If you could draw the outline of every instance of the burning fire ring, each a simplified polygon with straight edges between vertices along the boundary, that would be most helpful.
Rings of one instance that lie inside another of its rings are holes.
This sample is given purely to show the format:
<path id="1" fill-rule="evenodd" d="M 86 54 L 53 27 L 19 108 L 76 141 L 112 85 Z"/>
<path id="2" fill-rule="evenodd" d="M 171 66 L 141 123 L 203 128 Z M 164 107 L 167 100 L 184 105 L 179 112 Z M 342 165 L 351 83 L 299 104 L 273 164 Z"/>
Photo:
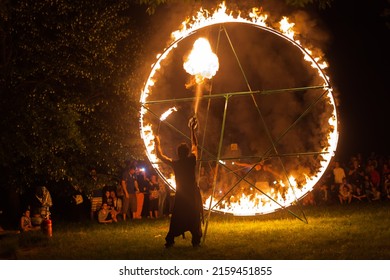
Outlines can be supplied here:
<path id="1" fill-rule="evenodd" d="M 162 170 L 154 150 L 154 134 L 159 133 L 160 125 L 171 113 L 177 110 L 174 106 L 171 108 L 160 117 L 148 107 L 154 102 L 147 99 L 152 91 L 153 86 L 157 81 L 155 75 L 159 70 L 163 61 L 170 53 L 174 49 L 185 39 L 195 35 L 199 31 L 211 27 L 215 25 L 228 23 L 248 25 L 262 30 L 268 32 L 285 40 L 297 48 L 303 53 L 303 57 L 317 73 L 318 77 L 323 80 L 323 84 L 320 88 L 324 91 L 326 99 L 333 111 L 329 120 L 329 132 L 327 136 L 328 144 L 319 153 L 319 167 L 315 174 L 306 179 L 304 185 L 297 188 L 294 178 L 286 177 L 287 181 L 287 188 L 291 189 L 292 194 L 288 198 L 284 197 L 283 199 L 277 198 L 273 199 L 265 193 L 262 194 L 271 199 L 272 207 L 259 206 L 259 198 L 257 198 L 257 205 L 253 200 L 246 196 L 242 197 L 235 206 L 232 206 L 224 200 L 219 200 L 214 197 L 215 194 L 210 196 L 204 205 L 204 209 L 223 213 L 227 213 L 235 215 L 257 215 L 270 213 L 282 208 L 286 208 L 296 202 L 310 192 L 325 172 L 336 150 L 338 140 L 337 117 L 335 102 L 332 93 L 332 89 L 328 78 L 324 72 L 327 65 L 322 58 L 313 57 L 310 50 L 302 46 L 299 41 L 296 41 L 290 28 L 280 31 L 265 25 L 265 19 L 259 17 L 250 19 L 246 19 L 226 14 L 226 8 L 223 6 L 213 14 L 201 10 L 197 19 L 192 23 L 186 25 L 182 30 L 172 33 L 175 38 L 173 42 L 167 47 L 152 66 L 151 71 L 143 89 L 140 100 L 141 104 L 140 117 L 140 133 L 145 145 L 147 156 L 153 167 L 159 175 L 169 186 L 172 190 L 175 190 L 174 178 L 172 174 Z M 160 119 L 158 127 L 151 125 L 145 117 L 147 115 Z M 224 165 L 219 159 L 217 159 L 220 164 Z"/>

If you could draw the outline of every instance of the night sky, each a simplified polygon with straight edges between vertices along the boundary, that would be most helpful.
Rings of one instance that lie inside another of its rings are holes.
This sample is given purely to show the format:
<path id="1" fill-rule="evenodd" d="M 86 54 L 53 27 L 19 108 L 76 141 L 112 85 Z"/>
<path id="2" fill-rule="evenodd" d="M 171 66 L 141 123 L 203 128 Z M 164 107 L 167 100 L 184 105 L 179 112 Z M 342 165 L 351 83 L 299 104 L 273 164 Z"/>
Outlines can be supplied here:
<path id="1" fill-rule="evenodd" d="M 341 156 L 347 156 L 353 153 L 361 152 L 365 154 L 372 152 L 384 155 L 389 155 L 390 138 L 387 131 L 389 127 L 389 103 L 388 99 L 389 89 L 388 83 L 390 77 L 389 73 L 390 27 L 386 27 L 385 18 L 381 15 L 390 5 L 386 0 L 366 1 L 362 2 L 350 1 L 336 1 L 332 3 L 332 8 L 321 13 L 329 33 L 329 44 L 325 51 L 330 67 L 328 71 L 330 75 L 333 88 L 336 88 L 339 94 L 340 139 L 337 153 Z"/>

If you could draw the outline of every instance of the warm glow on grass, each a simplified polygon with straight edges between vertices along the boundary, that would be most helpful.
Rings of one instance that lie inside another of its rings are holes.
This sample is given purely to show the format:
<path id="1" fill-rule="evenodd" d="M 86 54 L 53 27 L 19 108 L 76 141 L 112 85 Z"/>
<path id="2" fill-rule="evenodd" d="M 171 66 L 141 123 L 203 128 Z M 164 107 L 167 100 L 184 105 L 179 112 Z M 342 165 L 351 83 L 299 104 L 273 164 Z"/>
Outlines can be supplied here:
<path id="1" fill-rule="evenodd" d="M 71 259 L 104 260 L 113 259 L 117 260 L 168 259 L 281 259 L 285 260 L 292 259 L 390 259 L 390 251 L 382 249 L 390 246 L 389 238 L 390 234 L 390 211 L 387 202 L 373 204 L 361 204 L 308 207 L 306 211 L 309 220 L 308 224 L 302 223 L 283 211 L 256 217 L 234 217 L 223 215 L 212 215 L 206 242 L 200 250 L 193 250 L 191 246 L 191 234 L 187 231 L 185 240 L 180 237 L 175 239 L 176 245 L 168 251 L 163 247 L 169 224 L 169 219 L 150 220 L 146 219 L 108 225 L 100 225 L 95 222 L 87 221 L 82 224 L 65 224 L 53 221 L 53 237 L 49 240 L 39 232 L 33 232 L 12 237 L 0 239 L 0 253 L 2 257 L 12 254 L 18 259 Z"/>

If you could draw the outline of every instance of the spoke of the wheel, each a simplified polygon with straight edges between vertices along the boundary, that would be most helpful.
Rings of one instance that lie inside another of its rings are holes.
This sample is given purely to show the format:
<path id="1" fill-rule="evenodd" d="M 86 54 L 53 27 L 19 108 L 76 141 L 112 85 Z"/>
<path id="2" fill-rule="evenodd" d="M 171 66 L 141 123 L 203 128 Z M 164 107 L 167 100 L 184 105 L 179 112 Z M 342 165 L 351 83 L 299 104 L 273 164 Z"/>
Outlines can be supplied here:
<path id="1" fill-rule="evenodd" d="M 311 156 L 315 155 L 328 154 L 329 152 L 320 151 L 322 152 L 315 151 L 317 152 L 304 152 L 290 153 L 286 153 L 275 155 L 271 154 L 266 157 L 262 157 L 259 155 L 244 156 L 238 157 L 223 157 L 219 159 L 222 161 L 228 161 L 248 159 L 255 160 L 258 162 L 272 158 L 278 157 L 285 158 L 290 157 Z M 203 162 L 210 162 L 215 161 L 215 158 L 211 158 L 209 159 L 201 159 L 198 161 Z"/>
<path id="2" fill-rule="evenodd" d="M 247 78 L 244 70 L 241 64 L 236 52 L 229 35 L 224 25 L 223 27 L 224 31 L 234 55 L 239 66 L 244 79 L 245 79 L 245 81 L 249 91 L 252 91 L 251 87 Z"/>
<path id="3" fill-rule="evenodd" d="M 218 170 L 219 166 L 218 162 L 221 155 L 222 147 L 224 136 L 225 127 L 227 112 L 229 96 L 227 94 L 225 101 L 223 117 L 222 121 L 220 137 L 219 142 L 217 158 L 217 163 L 215 169 L 213 181 L 213 188 L 211 198 L 214 198 L 217 181 Z M 211 211 L 212 199 L 210 199 L 208 214 L 206 221 L 206 223 L 203 238 L 203 243 L 205 242 L 206 238 L 209 221 L 211 213 Z"/>
<path id="4" fill-rule="evenodd" d="M 230 92 L 220 93 L 209 95 L 201 96 L 200 99 L 212 99 L 225 98 L 226 94 L 233 97 L 249 95 L 266 95 L 277 94 L 285 92 L 303 91 L 321 89 L 328 88 L 323 85 L 316 86 L 301 87 L 293 88 L 274 89 L 266 90 L 246 91 L 234 92 Z M 145 105 L 159 104 L 168 103 L 189 102 L 194 101 L 197 97 L 186 97 L 182 98 L 174 98 L 170 99 L 152 100 L 146 101 L 142 104 Z"/>
<path id="5" fill-rule="evenodd" d="M 209 98 L 207 104 L 206 117 L 203 134 L 202 145 L 200 146 L 204 147 L 204 143 L 205 143 L 208 120 L 211 103 L 211 98 Z M 206 223 L 202 240 L 203 244 L 205 241 L 207 233 L 208 225 L 210 217 L 210 208 L 208 214 L 206 221 Z M 221 27 L 218 33 L 218 37 L 216 47 L 216 54 L 218 54 L 219 44 L 220 41 Z M 201 175 L 202 162 L 200 162 L 199 165 L 198 178 L 198 182 Z M 212 79 L 211 81 L 209 93 L 208 95 L 211 96 L 212 94 Z M 200 154 L 200 159 L 202 159 L 204 150 L 202 147 Z M 215 188 L 214 187 L 213 190 L 213 194 L 215 190 Z M 217 173 L 217 168 L 216 171 Z M 203 219 L 203 214 L 202 217 Z"/>

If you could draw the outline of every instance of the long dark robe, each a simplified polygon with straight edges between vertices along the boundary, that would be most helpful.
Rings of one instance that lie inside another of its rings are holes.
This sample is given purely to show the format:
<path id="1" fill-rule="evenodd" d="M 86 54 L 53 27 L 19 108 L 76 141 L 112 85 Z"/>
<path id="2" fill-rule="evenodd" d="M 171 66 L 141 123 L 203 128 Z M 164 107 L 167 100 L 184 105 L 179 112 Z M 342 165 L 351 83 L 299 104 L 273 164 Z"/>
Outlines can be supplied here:
<path id="1" fill-rule="evenodd" d="M 190 231 L 192 235 L 192 243 L 199 243 L 202 235 L 201 228 L 201 222 L 202 204 L 200 190 L 196 183 L 195 173 L 196 165 L 196 158 L 194 154 L 192 154 L 184 159 L 180 159 L 172 162 L 172 166 L 174 171 L 176 183 L 176 190 L 175 201 L 173 211 L 171 218 L 169 231 L 167 237 L 167 242 L 173 242 L 173 238 L 182 235 L 185 231 Z"/>

